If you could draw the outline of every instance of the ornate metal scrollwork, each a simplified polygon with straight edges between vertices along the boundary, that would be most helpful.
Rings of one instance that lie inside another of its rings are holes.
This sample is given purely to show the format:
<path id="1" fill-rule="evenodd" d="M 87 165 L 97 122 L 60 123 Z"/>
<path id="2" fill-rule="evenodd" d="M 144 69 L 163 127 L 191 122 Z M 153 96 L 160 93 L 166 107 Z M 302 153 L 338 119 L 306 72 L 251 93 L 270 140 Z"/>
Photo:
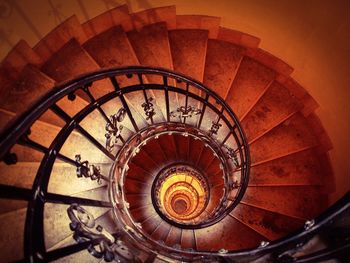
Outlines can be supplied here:
<path id="1" fill-rule="evenodd" d="M 176 111 L 169 112 L 172 117 L 178 117 L 181 123 L 185 118 L 191 118 L 191 117 L 202 113 L 202 111 L 193 106 L 189 106 L 185 107 L 186 106 L 179 106 Z"/>
<path id="2" fill-rule="evenodd" d="M 216 122 L 212 121 L 212 125 L 209 131 L 209 135 L 211 136 L 215 134 L 216 136 L 218 132 L 218 131 L 222 125 L 223 124 L 221 124 L 218 122 Z"/>
<path id="3" fill-rule="evenodd" d="M 107 122 L 106 127 L 106 135 L 105 133 L 106 141 L 106 149 L 111 152 L 113 149 L 115 145 L 121 137 L 121 132 L 123 128 L 122 124 L 118 126 L 118 124 L 122 122 L 126 114 L 126 110 L 124 108 L 120 108 L 116 114 L 110 116 L 110 122 Z"/>
<path id="4" fill-rule="evenodd" d="M 68 216 L 71 222 L 69 225 L 71 230 L 74 231 L 73 238 L 77 243 L 81 243 L 91 241 L 91 242 L 87 249 L 89 253 L 93 256 L 97 258 L 103 258 L 107 262 L 115 261 L 124 263 L 131 262 L 140 262 L 138 258 L 135 257 L 130 249 L 120 238 L 120 236 L 114 236 L 110 233 L 104 228 L 96 223 L 94 216 L 82 207 L 77 204 L 71 204 L 67 211 Z"/>
<path id="5" fill-rule="evenodd" d="M 236 168 L 238 168 L 242 165 L 240 165 L 236 151 L 226 145 L 224 145 L 224 147 L 226 150 L 226 154 L 228 158 L 229 159 L 230 159 Z"/>
<path id="6" fill-rule="evenodd" d="M 81 156 L 82 155 L 78 154 L 75 156 L 75 160 L 77 164 L 77 168 L 76 173 L 78 178 L 85 177 L 85 178 L 89 178 L 92 180 L 97 180 L 98 184 L 102 184 L 101 179 L 103 179 L 103 176 L 100 171 L 100 167 L 98 166 L 93 165 L 89 165 L 89 163 L 90 162 L 86 161 L 81 162 Z"/>
<path id="7" fill-rule="evenodd" d="M 152 119 L 152 117 L 156 114 L 155 112 L 153 102 L 152 104 L 153 98 L 151 97 L 145 100 L 147 101 L 145 102 L 141 105 L 143 108 L 145 112 L 146 118 L 146 120 Z"/>

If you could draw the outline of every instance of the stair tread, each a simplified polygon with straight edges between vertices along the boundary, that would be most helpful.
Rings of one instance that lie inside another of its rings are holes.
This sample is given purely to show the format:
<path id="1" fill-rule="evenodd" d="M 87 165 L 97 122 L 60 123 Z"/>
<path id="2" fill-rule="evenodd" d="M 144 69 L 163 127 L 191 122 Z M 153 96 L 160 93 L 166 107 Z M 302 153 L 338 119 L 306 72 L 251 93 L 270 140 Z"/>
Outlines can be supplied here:
<path id="1" fill-rule="evenodd" d="M 248 48 L 253 48 L 251 49 L 257 48 L 260 42 L 260 39 L 254 36 L 235 30 L 223 27 L 219 27 L 218 39 L 222 40 L 241 46 Z"/>
<path id="2" fill-rule="evenodd" d="M 196 243 L 194 235 L 194 231 L 191 229 L 182 229 L 181 242 L 181 247 L 185 249 L 191 249 L 189 248 L 195 249 L 196 247 Z"/>
<path id="3" fill-rule="evenodd" d="M 161 221 L 159 225 L 155 231 L 153 232 L 151 236 L 154 240 L 159 241 L 164 241 L 166 238 L 168 234 L 171 227 L 167 222 L 163 221 Z"/>
<path id="4" fill-rule="evenodd" d="M 141 150 L 134 158 L 133 156 L 132 163 L 133 163 L 146 171 L 154 176 L 155 176 L 157 171 L 160 167 L 158 166 L 161 165 L 154 162 L 154 161 L 145 151 Z"/>
<path id="5" fill-rule="evenodd" d="M 155 216 L 150 217 L 143 222 L 141 223 L 143 231 L 144 231 L 148 234 L 151 235 L 151 232 L 152 234 L 155 229 L 156 231 L 156 229 L 162 221 L 162 220 L 156 213 Z"/>
<path id="6" fill-rule="evenodd" d="M 225 98 L 234 78 L 239 66 L 241 60 L 243 55 L 244 49 L 231 43 L 219 40 L 213 39 L 208 39 L 205 67 L 203 84 L 214 90 L 217 94 L 223 98 Z"/>
<path id="7" fill-rule="evenodd" d="M 135 29 L 141 29 L 143 26 L 156 23 L 159 22 L 166 22 L 168 30 L 169 29 L 175 29 L 176 27 L 176 8 L 173 4 L 173 6 L 167 6 L 154 8 L 141 11 L 140 11 L 136 13 L 132 13 L 131 15 L 133 23 Z"/>
<path id="8" fill-rule="evenodd" d="M 59 82 L 66 81 L 75 77 L 82 74 L 100 69 L 100 68 L 96 62 L 80 45 L 74 38 L 68 42 L 48 60 L 46 62 L 40 69 L 50 77 Z M 96 82 L 95 82 L 90 90 L 94 94 L 98 96 L 104 95 L 105 93 L 113 90 L 112 85 L 109 81 L 105 80 L 101 80 Z M 87 97 L 85 94 L 85 98 Z"/>
<path id="9" fill-rule="evenodd" d="M 27 208 L 22 209 L 18 210 L 8 213 L 1 215 L 0 218 L 2 224 L 0 224 L 1 237 L 0 242 L 0 247 L 2 248 L 1 257 L 2 262 L 11 262 L 23 259 L 24 255 L 23 253 L 24 249 L 23 250 L 24 238 L 24 231 L 26 218 Z"/>
<path id="10" fill-rule="evenodd" d="M 40 56 L 43 61 L 47 61 L 50 57 L 64 46 L 70 39 L 75 38 L 80 44 L 84 43 L 87 39 L 85 32 L 83 30 L 79 21 L 75 15 L 73 15 L 67 19 L 50 32 L 35 45 L 34 50 Z"/>
<path id="11" fill-rule="evenodd" d="M 242 200 L 245 203 L 255 205 L 270 211 L 294 217 L 306 219 L 311 219 L 317 216 L 327 208 L 327 200 L 326 195 L 320 193 L 320 188 L 316 186 L 282 186 L 276 187 L 270 186 L 272 187 L 249 187 L 246 192 Z"/>
<path id="12" fill-rule="evenodd" d="M 10 213 L 14 211 L 22 209 L 28 206 L 28 202 L 23 200 L 7 199 L 0 199 L 0 216 L 6 213 Z"/>
<path id="13" fill-rule="evenodd" d="M 232 215 L 244 223 L 270 240 L 275 240 L 283 237 L 300 228 L 304 225 L 304 221 L 293 218 L 254 207 L 248 206 L 241 203 L 231 212 L 231 216 Z"/>
<path id="14" fill-rule="evenodd" d="M 143 148 L 147 153 L 154 161 L 156 163 L 161 164 L 164 166 L 166 166 L 168 162 L 164 152 L 163 151 L 160 145 L 158 140 L 150 140 Z"/>
<path id="15" fill-rule="evenodd" d="M 177 155 L 177 160 L 187 161 L 189 145 L 189 139 L 188 135 L 187 137 L 180 135 L 175 135 L 174 137 L 176 149 Z"/>
<path id="16" fill-rule="evenodd" d="M 174 226 L 172 226 L 165 241 L 166 245 L 170 246 L 179 245 L 180 245 L 181 241 L 181 229 Z"/>
<path id="17" fill-rule="evenodd" d="M 303 104 L 303 108 L 302 113 L 303 111 L 304 116 L 308 116 L 308 115 L 316 110 L 319 106 L 319 105 L 313 97 L 298 83 L 292 78 L 290 77 L 286 77 L 288 78 L 283 78 L 279 80 L 285 87 L 289 89 L 292 94 L 294 94 L 297 99 Z"/>
<path id="18" fill-rule="evenodd" d="M 177 29 L 204 29 L 209 31 L 209 38 L 213 39 L 217 38 L 219 31 L 219 29 L 221 18 L 219 17 L 203 15 L 177 15 L 176 18 L 176 25 Z"/>
<path id="19" fill-rule="evenodd" d="M 275 77 L 275 73 L 270 69 L 266 67 L 254 60 L 247 57 L 244 57 L 237 72 L 236 76 L 226 98 L 226 102 L 234 111 L 236 115 L 240 118 L 251 108 L 263 93 L 271 82 Z"/>
<path id="20" fill-rule="evenodd" d="M 128 169 L 126 180 L 130 177 L 131 178 L 135 178 L 145 182 L 148 183 L 152 182 L 153 177 L 152 176 L 152 175 L 137 165 L 132 162 L 129 165 L 129 171 Z"/>
<path id="21" fill-rule="evenodd" d="M 207 47 L 208 31 L 206 30 L 186 29 L 184 30 L 179 29 L 169 31 L 169 38 L 171 51 L 173 62 L 174 70 L 180 73 L 190 76 L 195 79 L 201 82 L 203 82 L 206 51 Z M 196 47 L 195 49 L 192 47 Z"/>
<path id="22" fill-rule="evenodd" d="M 2 108 L 9 111 L 16 113 L 16 115 L 20 115 L 30 107 L 34 105 L 35 102 L 54 87 L 55 83 L 54 81 L 44 74 L 37 68 L 34 66 L 26 65 L 20 74 L 16 82 L 10 87 L 8 87 L 8 94 L 2 99 L 0 103 Z M 49 123 L 56 125 L 62 125 L 63 123 L 59 118 L 52 113 L 53 112 L 48 111 L 47 114 L 43 115 L 40 119 Z"/>
<path id="23" fill-rule="evenodd" d="M 197 242 L 198 250 L 203 251 L 219 251 L 220 249 L 233 250 L 252 248 L 257 247 L 262 240 L 265 238 L 237 220 L 229 216 L 228 216 L 218 223 L 209 227 L 195 230 L 196 238 Z"/>
<path id="24" fill-rule="evenodd" d="M 15 114 L 13 112 L 9 112 L 0 108 L 0 131 L 2 131 L 8 127 L 13 122 L 15 118 Z"/>
<path id="25" fill-rule="evenodd" d="M 266 51 L 259 48 L 255 49 L 249 49 L 247 53 L 248 56 L 258 61 L 266 66 L 282 75 L 287 76 L 288 76 L 292 73 L 294 69 L 289 65 L 285 62 L 271 54 Z"/>
<path id="26" fill-rule="evenodd" d="M 296 100 L 294 96 L 287 89 L 277 82 L 273 82 L 264 94 L 245 117 L 241 122 L 242 128 L 244 129 L 248 142 L 274 127 L 290 115 L 298 111 L 302 108 L 302 104 Z"/>
<path id="27" fill-rule="evenodd" d="M 161 146 L 169 161 L 173 161 L 175 156 L 176 159 L 176 147 L 175 142 L 173 136 L 167 135 L 160 135 L 158 139 Z"/>
<path id="28" fill-rule="evenodd" d="M 254 185 L 266 185 L 270 184 L 293 185 L 320 185 L 327 184 L 328 174 L 324 172 L 317 153 L 313 148 L 308 150 L 296 153 L 255 166 L 251 167 L 250 174 L 249 184 Z"/>
<path id="29" fill-rule="evenodd" d="M 144 213 L 147 214 L 152 214 L 156 211 L 153 209 L 152 200 L 150 194 L 151 193 L 140 193 L 136 194 L 130 193 L 126 193 L 125 195 L 128 202 L 131 210 L 144 210 Z"/>
<path id="30" fill-rule="evenodd" d="M 294 114 L 291 118 L 287 120 L 264 135 L 250 145 L 251 160 L 252 164 L 260 162 L 265 160 L 269 160 L 280 156 L 287 155 L 293 152 L 299 151 L 303 149 L 310 148 L 318 145 L 317 139 L 314 135 L 308 124 L 306 119 L 300 114 Z"/>
<path id="31" fill-rule="evenodd" d="M 136 180 L 133 178 L 129 178 L 129 179 L 125 181 L 124 188 L 126 193 L 129 194 L 138 194 L 145 193 L 150 194 L 150 190 L 151 186 L 144 182 Z"/>
<path id="32" fill-rule="evenodd" d="M 4 68 L 10 69 L 9 73 L 12 78 L 21 72 L 24 67 L 28 64 L 36 65 L 37 66 L 41 64 L 42 60 L 39 56 L 30 46 L 25 40 L 20 40 L 10 51 L 2 61 L 1 63 Z"/>
<path id="33" fill-rule="evenodd" d="M 124 5 L 118 6 L 103 13 L 89 20 L 82 24 L 82 27 L 88 39 L 105 31 L 117 25 L 120 25 L 124 31 L 128 31 L 133 29 L 133 26 L 128 7 L 125 3 Z"/>
<path id="34" fill-rule="evenodd" d="M 130 211 L 130 213 L 135 222 L 139 222 L 138 223 L 142 222 L 148 218 L 152 216 L 155 216 L 155 212 L 156 213 L 152 207 L 153 207 L 151 203 L 147 203 L 143 201 L 143 205 L 138 207 L 134 204 L 136 203 L 131 200 L 130 203 L 130 207 L 131 207 Z M 133 203 L 133 207 L 132 208 L 131 206 Z M 128 195 L 128 199 L 129 197 L 131 195 Z M 140 197 L 138 197 L 136 198 L 140 199 Z"/>
<path id="35" fill-rule="evenodd" d="M 129 42 L 126 34 L 120 26 L 116 26 L 118 27 L 113 27 L 95 36 L 86 42 L 83 46 L 85 50 L 89 53 L 100 66 L 105 68 L 112 67 L 128 66 L 133 65 L 138 65 L 139 63 L 133 50 Z"/>
<path id="36" fill-rule="evenodd" d="M 144 27 L 140 30 L 131 31 L 127 33 L 128 38 L 139 60 L 142 65 L 146 65 L 154 67 L 161 67 L 169 69 L 173 68 L 168 36 L 167 26 L 165 22 L 159 22 L 161 23 L 152 24 Z"/>
<path id="37" fill-rule="evenodd" d="M 94 181 L 89 178 L 78 178 L 76 174 L 76 167 L 63 163 L 55 163 L 53 167 L 48 186 L 48 192 L 55 193 L 65 195 L 83 195 L 87 191 L 99 189 L 106 185 L 106 181 L 102 180 L 100 185 L 97 181 Z M 110 164 L 94 164 L 99 166 L 103 175 L 107 176 L 110 168 Z"/>

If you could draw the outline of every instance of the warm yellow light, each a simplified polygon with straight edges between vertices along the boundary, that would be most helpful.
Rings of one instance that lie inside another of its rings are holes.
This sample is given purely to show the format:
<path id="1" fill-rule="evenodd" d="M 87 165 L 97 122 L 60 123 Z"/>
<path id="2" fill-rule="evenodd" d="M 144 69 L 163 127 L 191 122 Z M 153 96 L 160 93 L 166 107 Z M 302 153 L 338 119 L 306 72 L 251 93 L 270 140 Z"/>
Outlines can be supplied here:
<path id="1" fill-rule="evenodd" d="M 159 193 L 160 203 L 162 210 L 171 218 L 181 222 L 185 222 L 193 219 L 197 217 L 202 213 L 205 208 L 206 201 L 207 197 L 207 193 L 205 192 L 205 188 L 201 181 L 195 176 L 185 172 L 174 172 L 174 173 L 166 177 L 164 181 L 162 182 Z"/>

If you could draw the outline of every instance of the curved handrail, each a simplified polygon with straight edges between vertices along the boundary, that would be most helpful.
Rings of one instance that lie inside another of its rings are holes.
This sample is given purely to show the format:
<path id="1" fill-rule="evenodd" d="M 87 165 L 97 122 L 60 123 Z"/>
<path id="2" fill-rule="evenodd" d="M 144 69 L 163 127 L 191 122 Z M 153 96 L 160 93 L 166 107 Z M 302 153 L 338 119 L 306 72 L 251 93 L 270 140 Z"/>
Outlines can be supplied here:
<path id="1" fill-rule="evenodd" d="M 66 124 L 61 130 L 52 142 L 49 148 L 42 150 L 45 154 L 40 166 L 32 188 L 33 194 L 29 201 L 26 220 L 25 233 L 25 254 L 28 259 L 39 258 L 43 258 L 46 252 L 43 240 L 38 240 L 37 236 L 43 236 L 43 210 L 45 201 L 48 195 L 47 190 L 51 172 L 56 158 L 62 158 L 66 161 L 79 167 L 79 163 L 69 158 L 59 155 L 60 150 L 66 140 L 71 133 L 88 114 L 110 100 L 122 94 L 126 94 L 138 90 L 155 89 L 181 93 L 203 103 L 203 110 L 206 107 L 210 108 L 219 118 L 230 127 L 229 133 L 227 137 L 231 134 L 236 140 L 238 153 L 242 163 L 241 172 L 242 176 L 241 181 L 241 187 L 242 191 L 239 191 L 234 202 L 229 205 L 233 207 L 238 204 L 239 200 L 243 195 L 249 179 L 249 168 L 250 162 L 248 145 L 244 133 L 239 124 L 238 119 L 228 105 L 214 92 L 200 83 L 183 75 L 167 70 L 159 68 L 150 68 L 139 66 L 135 67 L 105 69 L 82 75 L 75 79 L 63 83 L 54 88 L 37 101 L 37 103 L 21 115 L 1 134 L 0 145 L 0 158 L 3 158 L 13 145 L 24 138 L 28 139 L 27 132 L 38 118 L 48 110 L 51 109 L 58 115 L 66 121 Z M 55 103 L 66 96 L 75 93 L 78 89 L 89 94 L 89 88 L 93 82 L 108 78 L 115 87 L 115 91 L 109 93 L 97 99 L 93 99 L 90 103 L 73 117 L 66 116 Z M 131 86 L 120 89 L 115 78 L 118 76 L 126 76 L 130 74 L 138 75 L 140 83 L 135 86 Z M 187 87 L 192 86 L 205 94 L 205 98 L 182 89 L 168 85 L 168 79 L 174 80 L 186 83 Z M 162 76 L 164 83 L 150 85 L 142 83 L 142 76 L 157 75 Z M 219 103 L 221 109 L 216 108 L 213 104 L 209 102 L 209 98 Z M 114 159 L 110 155 L 104 151 L 109 158 Z M 224 113 L 230 118 L 229 120 Z"/>

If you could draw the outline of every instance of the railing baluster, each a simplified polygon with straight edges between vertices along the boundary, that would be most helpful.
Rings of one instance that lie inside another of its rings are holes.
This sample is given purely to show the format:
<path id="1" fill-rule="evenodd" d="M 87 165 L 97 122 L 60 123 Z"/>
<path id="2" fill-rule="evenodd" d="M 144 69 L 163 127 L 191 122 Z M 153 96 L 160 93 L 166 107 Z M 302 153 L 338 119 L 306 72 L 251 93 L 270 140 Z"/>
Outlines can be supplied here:
<path id="1" fill-rule="evenodd" d="M 101 151 L 108 157 L 112 160 L 116 159 L 115 158 L 115 156 L 108 151 L 107 150 L 104 146 L 99 143 L 93 136 L 82 127 L 78 124 L 77 123 L 75 128 L 79 131 L 77 132 L 81 133 L 84 136 L 97 148 Z M 51 108 L 54 112 L 56 114 L 68 123 L 72 121 L 74 121 L 71 117 L 58 106 L 56 104 L 51 107 Z"/>
<path id="2" fill-rule="evenodd" d="M 31 196 L 32 198 L 33 193 L 32 189 L 29 189 L 12 186 L 0 184 L 0 198 L 8 199 L 25 200 L 30 200 Z"/>
<path id="3" fill-rule="evenodd" d="M 204 100 L 202 109 L 199 121 L 197 127 L 199 130 L 204 116 L 207 104 L 209 98 L 209 94 L 207 93 L 205 97 L 205 100 Z"/>
<path id="4" fill-rule="evenodd" d="M 94 206 L 97 207 L 112 207 L 112 204 L 109 202 L 84 198 L 77 197 L 52 193 L 46 193 L 44 197 L 45 202 L 53 203 L 66 204 L 71 204 L 76 203 L 80 205 Z"/>
<path id="5" fill-rule="evenodd" d="M 142 76 L 142 74 L 138 74 L 138 79 L 139 77 L 140 84 L 142 87 L 143 94 L 145 101 L 145 102 L 142 106 L 144 109 L 146 116 L 150 119 L 152 126 L 154 123 L 153 117 L 155 113 L 154 112 L 153 106 L 151 102 L 152 98 L 148 98 L 143 81 Z"/>
<path id="6" fill-rule="evenodd" d="M 123 107 L 126 111 L 135 131 L 138 132 L 139 130 L 139 129 L 134 119 L 128 104 L 127 103 L 122 92 L 121 91 L 120 87 L 118 83 L 115 78 L 116 77 L 111 77 L 110 79 L 116 91 L 119 92 L 119 96 L 122 103 Z"/>
<path id="7" fill-rule="evenodd" d="M 185 105 L 185 109 L 187 112 L 188 108 L 188 104 L 189 88 L 189 83 L 186 83 L 186 90 Z M 186 122 L 186 118 L 188 117 L 184 116 L 183 121 L 184 125 Z"/>
<path id="8" fill-rule="evenodd" d="M 49 152 L 49 149 L 42 145 L 36 142 L 35 142 L 27 137 L 23 138 L 21 138 L 18 142 L 18 144 L 29 147 L 36 150 L 41 152 L 45 154 L 45 153 Z M 57 156 L 57 158 L 72 165 L 76 166 L 77 163 L 72 159 L 62 154 L 58 153 Z"/>
<path id="9" fill-rule="evenodd" d="M 170 122 L 170 114 L 169 99 L 168 82 L 168 80 L 166 76 L 163 76 L 163 82 L 165 89 L 165 96 L 166 108 L 167 122 Z"/>

